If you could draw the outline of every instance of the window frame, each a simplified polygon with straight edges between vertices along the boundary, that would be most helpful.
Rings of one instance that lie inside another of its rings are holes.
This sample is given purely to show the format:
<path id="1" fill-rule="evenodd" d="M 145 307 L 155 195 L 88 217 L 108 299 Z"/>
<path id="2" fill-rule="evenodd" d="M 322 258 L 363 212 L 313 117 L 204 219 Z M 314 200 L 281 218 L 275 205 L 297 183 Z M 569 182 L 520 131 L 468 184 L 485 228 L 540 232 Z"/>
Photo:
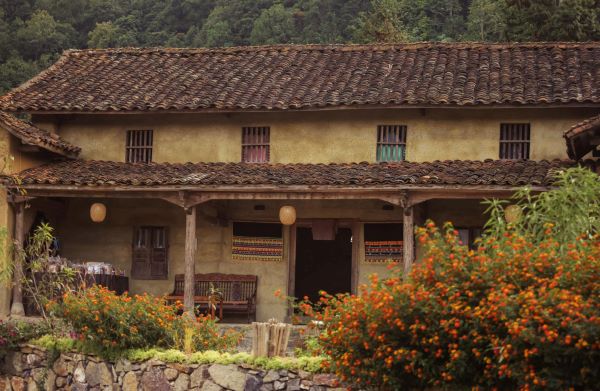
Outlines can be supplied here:
<path id="1" fill-rule="evenodd" d="M 398 162 L 406 160 L 408 125 L 394 124 L 396 125 L 377 125 L 377 132 L 376 157 L 376 162 Z M 385 149 L 392 149 L 391 155 L 388 150 L 388 158 L 384 159 L 383 157 Z"/>
<path id="2" fill-rule="evenodd" d="M 169 273 L 169 229 L 165 226 L 145 225 L 143 226 L 135 226 L 133 230 L 132 247 L 131 276 L 133 279 L 144 280 L 167 280 Z M 143 235 L 139 235 L 143 231 L 145 231 Z M 160 233 L 160 238 L 156 235 Z M 139 240 L 143 238 L 143 243 Z M 155 270 L 159 270 L 158 274 Z"/>
<path id="3" fill-rule="evenodd" d="M 151 163 L 153 156 L 153 129 L 130 129 L 126 131 L 126 138 L 125 142 L 126 146 L 125 151 L 125 161 L 128 163 Z"/>
<path id="4" fill-rule="evenodd" d="M 270 126 L 246 126 L 242 128 L 241 153 L 241 161 L 245 163 L 270 163 Z"/>
<path id="5" fill-rule="evenodd" d="M 531 156 L 531 123 L 501 123 L 500 126 L 499 149 L 499 160 L 530 160 Z"/>

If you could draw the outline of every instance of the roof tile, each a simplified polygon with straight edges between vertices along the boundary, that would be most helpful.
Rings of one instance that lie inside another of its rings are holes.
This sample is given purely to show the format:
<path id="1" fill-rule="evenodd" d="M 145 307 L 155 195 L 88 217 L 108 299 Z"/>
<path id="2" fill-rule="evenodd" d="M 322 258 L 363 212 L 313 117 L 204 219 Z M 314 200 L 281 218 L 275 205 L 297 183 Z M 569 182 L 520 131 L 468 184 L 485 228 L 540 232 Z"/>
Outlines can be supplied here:
<path id="1" fill-rule="evenodd" d="M 575 165 L 572 161 L 555 160 L 550 161 L 509 160 L 464 161 L 460 160 L 417 163 L 413 162 L 322 164 L 263 164 L 241 163 L 187 163 L 181 164 L 159 163 L 131 163 L 100 161 L 71 160 L 51 163 L 21 172 L 19 176 L 24 186 L 38 184 L 53 185 L 100 186 L 189 186 L 195 187 L 212 186 L 317 186 L 321 185 L 346 187 L 399 186 L 469 185 L 506 186 L 531 185 L 546 186 L 553 184 L 553 172 Z"/>
<path id="2" fill-rule="evenodd" d="M 38 146 L 55 153 L 70 157 L 76 157 L 82 149 L 64 140 L 57 135 L 37 127 L 29 122 L 21 120 L 10 114 L 0 111 L 0 127 L 6 130 L 18 138 L 24 143 L 30 145 Z"/>
<path id="3" fill-rule="evenodd" d="M 265 110 L 305 109 L 332 106 L 377 105 L 506 105 L 564 103 L 600 103 L 600 42 L 582 43 L 535 43 L 513 44 L 453 43 L 426 43 L 383 45 L 292 45 L 206 49 L 167 49 L 163 48 L 74 50 L 65 52 L 56 64 L 0 99 L 0 108 L 10 111 L 67 111 L 72 112 L 123 111 Z"/>

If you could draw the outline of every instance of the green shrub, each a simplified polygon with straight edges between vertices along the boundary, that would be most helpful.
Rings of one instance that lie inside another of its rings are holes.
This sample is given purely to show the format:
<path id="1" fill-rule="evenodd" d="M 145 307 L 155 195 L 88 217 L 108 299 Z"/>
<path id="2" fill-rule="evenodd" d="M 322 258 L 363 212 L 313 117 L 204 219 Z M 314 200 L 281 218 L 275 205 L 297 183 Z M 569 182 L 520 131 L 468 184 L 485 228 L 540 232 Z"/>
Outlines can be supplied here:
<path id="1" fill-rule="evenodd" d="M 25 343 L 32 339 L 37 338 L 49 332 L 50 328 L 48 324 L 44 322 L 7 321 L 0 320 L 0 359 L 5 356 L 7 352 L 18 348 L 19 344 Z"/>
<path id="2" fill-rule="evenodd" d="M 49 306 L 52 315 L 63 318 L 73 329 L 88 351 L 107 357 L 118 357 L 120 352 L 127 349 L 146 348 L 176 348 L 188 353 L 207 350 L 227 351 L 236 348 L 243 335 L 232 330 L 222 333 L 214 321 L 207 317 L 201 317 L 194 319 L 177 315 L 180 305 L 167 305 L 164 300 L 147 294 L 130 296 L 126 294 L 117 295 L 103 287 L 94 286 L 82 292 L 67 292 L 59 303 L 53 302 Z"/>
<path id="3" fill-rule="evenodd" d="M 108 354 L 127 349 L 160 346 L 158 347 L 171 347 L 173 331 L 179 324 L 179 318 L 176 314 L 178 307 L 173 305 L 167 305 L 162 298 L 157 298 L 146 294 L 130 296 L 126 294 L 122 295 L 117 295 L 103 287 L 94 286 L 84 291 L 76 293 L 70 292 L 65 293 L 60 303 L 52 303 L 49 307 L 52 314 L 62 318 L 71 325 L 80 340 L 96 348 L 100 354 Z"/>
<path id="4" fill-rule="evenodd" d="M 507 224 L 498 203 L 491 204 L 492 217 L 476 250 L 470 250 L 460 243 L 457 232 L 449 224 L 442 232 L 432 223 L 418 230 L 418 239 L 425 249 L 424 259 L 416 265 L 407 280 L 398 270 L 391 279 L 379 280 L 374 277 L 369 287 L 362 286 L 360 296 L 323 297 L 322 302 L 328 306 L 317 317 L 326 326 L 320 340 L 331 359 L 328 364 L 341 378 L 359 386 L 387 389 L 405 389 L 434 387 L 451 388 L 516 389 L 596 389 L 600 381 L 600 254 L 598 191 L 594 195 L 589 189 L 598 189 L 598 176 L 589 172 L 575 170 L 561 174 L 562 187 L 540 196 L 522 193 L 528 199 L 519 201 L 523 214 L 516 222 Z M 591 205 L 570 203 L 583 198 Z M 579 235 L 572 222 L 579 221 Z M 555 217 L 554 222 L 547 220 L 546 215 Z"/>
<path id="5" fill-rule="evenodd" d="M 191 319 L 187 317 L 182 317 L 173 331 L 173 347 L 184 351 L 187 353 L 210 350 L 223 351 L 230 351 L 235 349 L 244 335 L 232 329 L 228 329 L 223 332 L 220 331 L 215 321 L 206 316 L 201 316 L 195 319 Z"/>

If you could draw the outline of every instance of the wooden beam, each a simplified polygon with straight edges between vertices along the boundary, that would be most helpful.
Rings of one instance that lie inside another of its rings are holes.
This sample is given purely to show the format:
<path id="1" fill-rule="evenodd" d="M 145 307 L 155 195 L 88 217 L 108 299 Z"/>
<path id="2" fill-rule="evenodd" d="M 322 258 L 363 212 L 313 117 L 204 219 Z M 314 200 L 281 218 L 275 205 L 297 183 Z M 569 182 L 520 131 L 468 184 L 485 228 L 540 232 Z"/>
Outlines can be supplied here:
<path id="1" fill-rule="evenodd" d="M 410 270 L 414 261 L 414 212 L 412 206 L 409 206 L 404 209 L 403 230 L 403 252 L 404 274 L 406 276 Z"/>
<path id="2" fill-rule="evenodd" d="M 474 199 L 497 198 L 511 198 L 516 189 L 510 190 L 498 190 L 492 191 L 470 190 L 461 190 L 445 191 L 437 190 L 425 191 L 411 192 L 407 199 L 406 206 L 413 206 L 432 199 Z"/>
<path id="3" fill-rule="evenodd" d="M 185 256 L 184 260 L 185 264 L 184 287 L 184 311 L 195 318 L 194 310 L 195 272 L 195 254 L 197 245 L 196 238 L 196 207 L 194 206 L 185 210 L 186 214 L 185 237 Z"/>
<path id="4" fill-rule="evenodd" d="M 13 284 L 11 312 L 11 316 L 24 316 L 25 314 L 23 303 L 22 283 L 23 273 L 22 257 L 23 255 L 23 244 L 25 239 L 24 224 L 24 215 L 25 203 L 21 202 L 15 204 L 14 246 L 15 246 L 13 260 Z"/>

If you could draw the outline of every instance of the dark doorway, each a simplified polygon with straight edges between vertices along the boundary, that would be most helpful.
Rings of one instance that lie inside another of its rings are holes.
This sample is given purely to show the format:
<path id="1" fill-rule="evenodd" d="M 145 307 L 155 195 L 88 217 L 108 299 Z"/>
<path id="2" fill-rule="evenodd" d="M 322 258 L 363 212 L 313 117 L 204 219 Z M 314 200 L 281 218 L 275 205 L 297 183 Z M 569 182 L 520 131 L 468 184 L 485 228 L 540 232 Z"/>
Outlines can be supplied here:
<path id="1" fill-rule="evenodd" d="M 301 299 L 307 295 L 312 302 L 318 301 L 320 289 L 330 294 L 351 292 L 352 248 L 352 230 L 348 228 L 339 228 L 336 233 L 335 240 L 313 240 L 311 228 L 298 227 L 296 241 L 295 296 Z"/>

